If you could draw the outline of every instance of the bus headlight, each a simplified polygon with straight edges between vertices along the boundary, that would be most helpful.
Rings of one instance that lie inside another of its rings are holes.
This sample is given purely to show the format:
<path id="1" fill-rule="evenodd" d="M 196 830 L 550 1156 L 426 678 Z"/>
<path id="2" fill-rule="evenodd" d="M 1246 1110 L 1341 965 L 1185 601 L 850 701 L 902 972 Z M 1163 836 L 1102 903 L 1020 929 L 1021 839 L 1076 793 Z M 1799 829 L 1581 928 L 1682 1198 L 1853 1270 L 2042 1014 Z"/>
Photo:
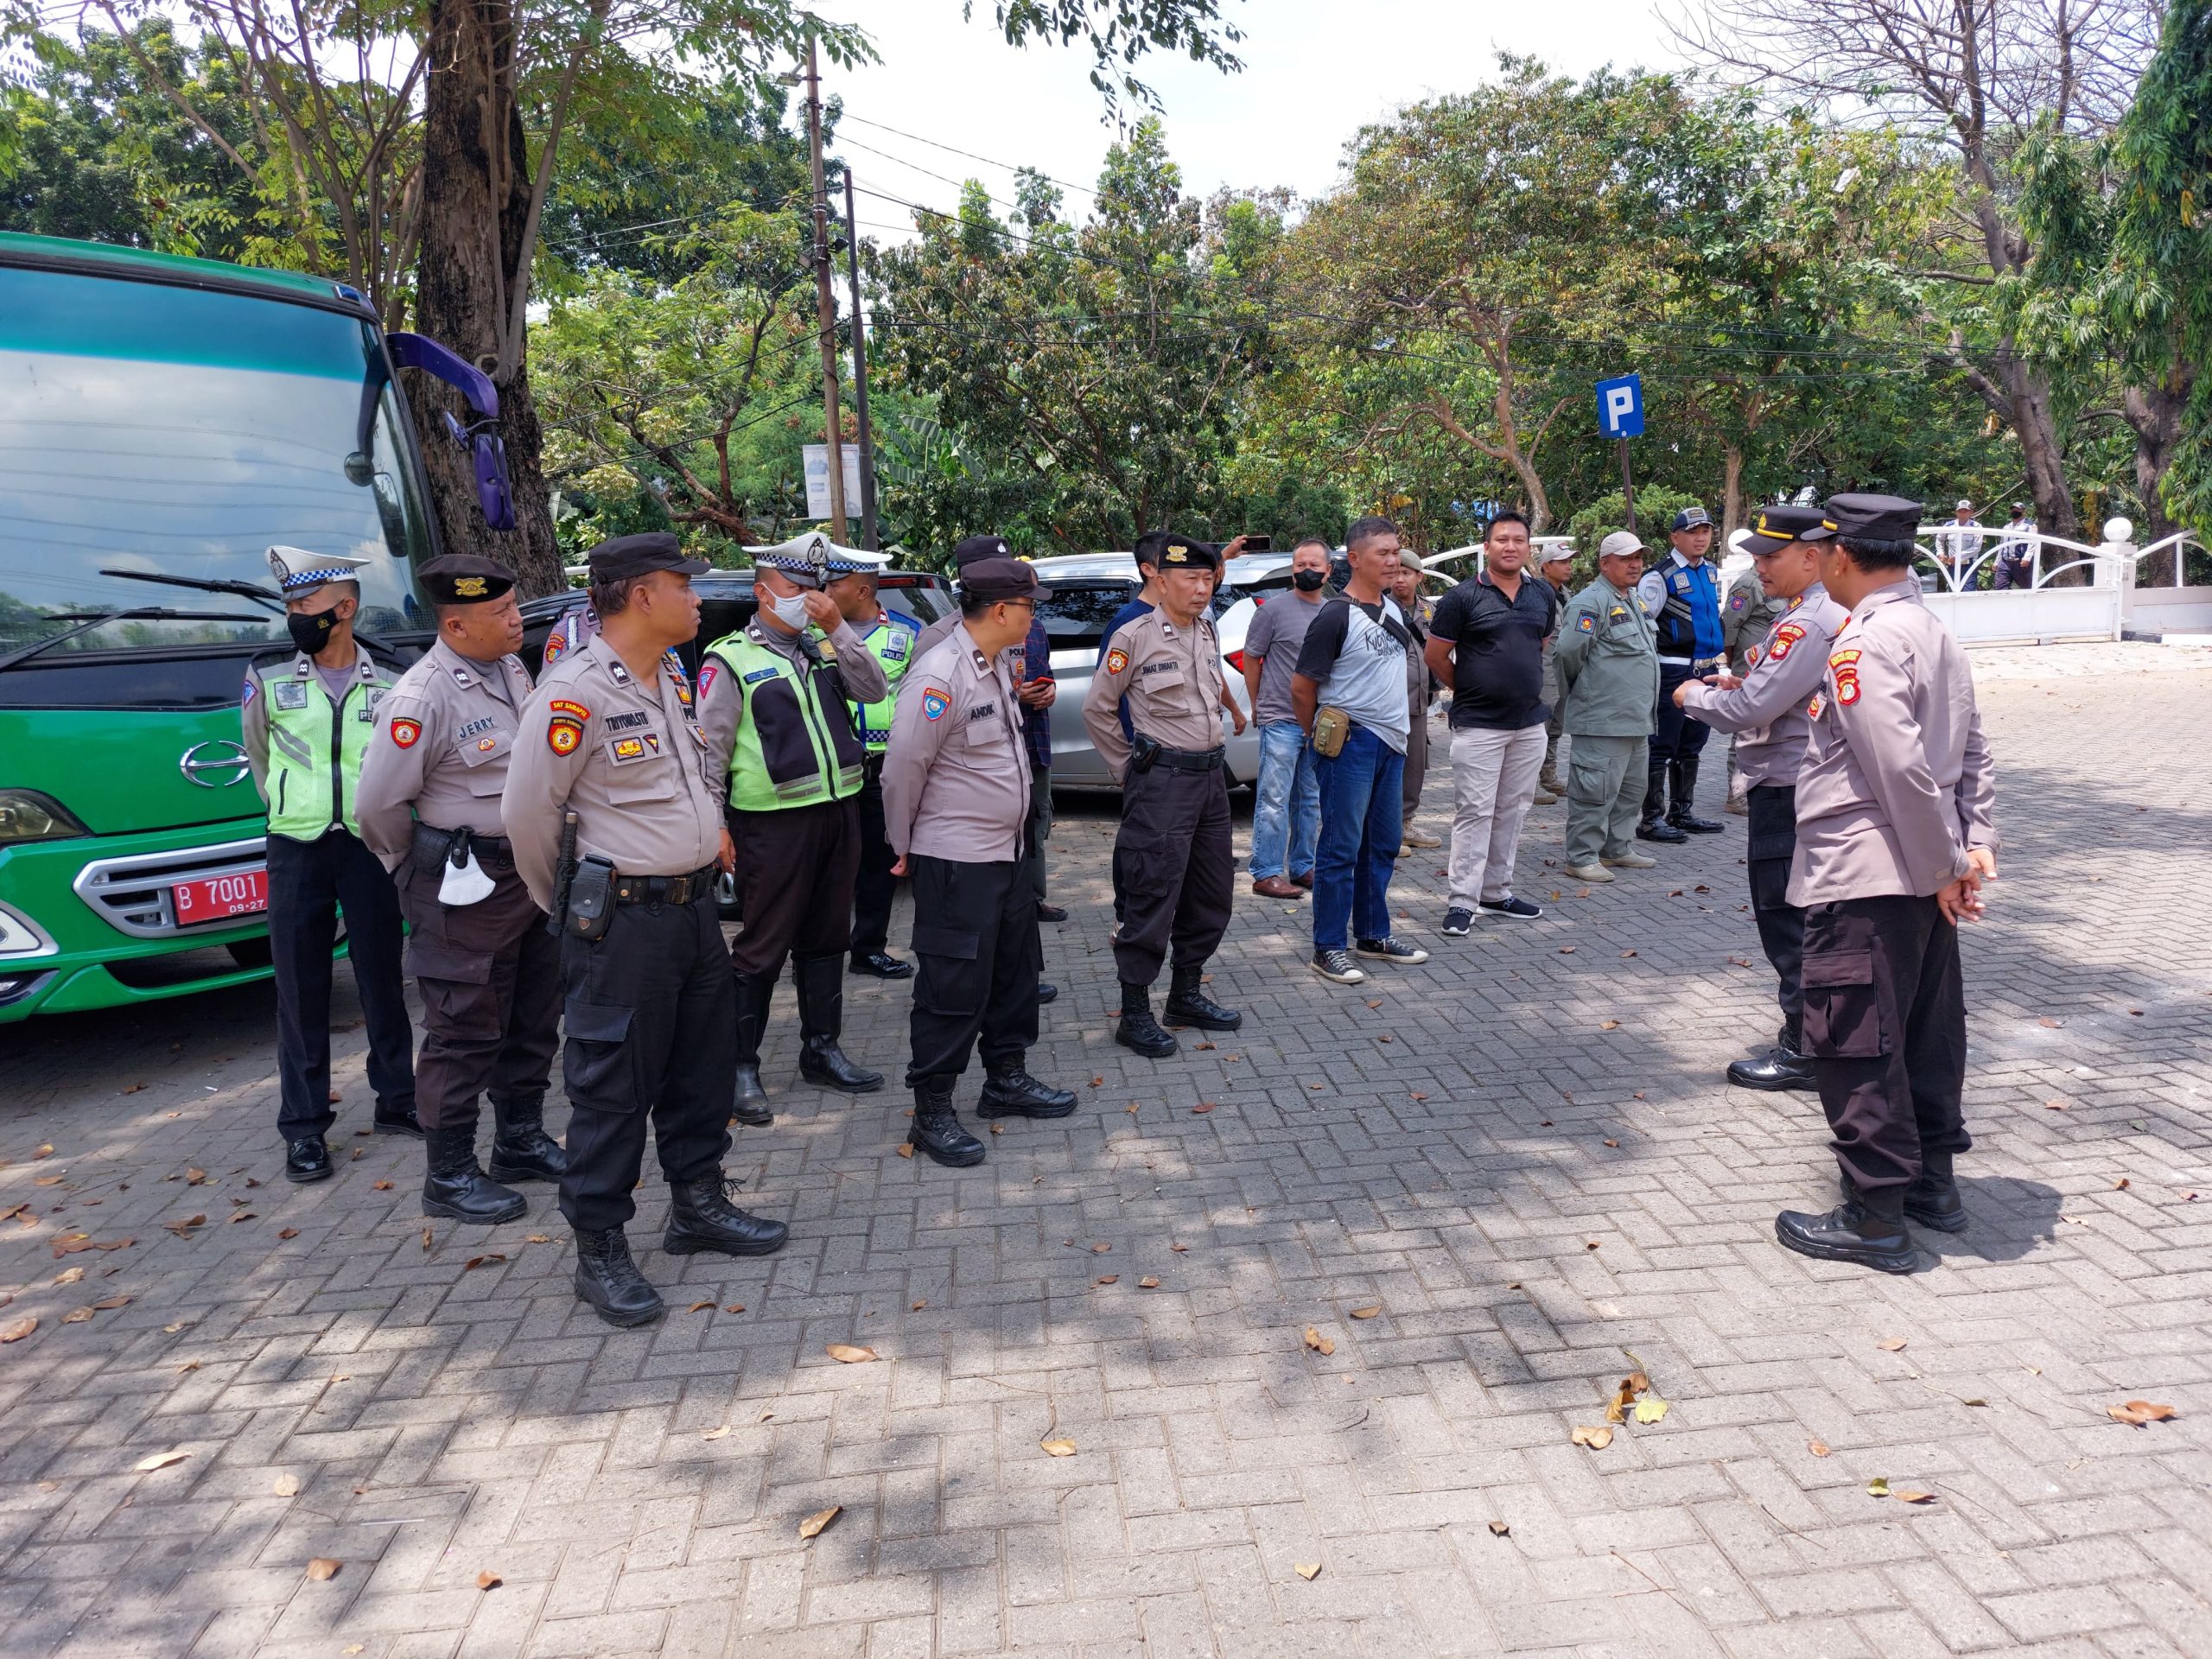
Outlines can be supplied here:
<path id="1" fill-rule="evenodd" d="M 28 789 L 0 787 L 0 847 L 18 842 L 85 836 L 91 833 L 87 827 L 51 797 Z"/>
<path id="2" fill-rule="evenodd" d="M 3 905 L 0 905 L 0 961 L 20 960 L 53 954 L 58 950 L 54 942 L 28 918 Z"/>

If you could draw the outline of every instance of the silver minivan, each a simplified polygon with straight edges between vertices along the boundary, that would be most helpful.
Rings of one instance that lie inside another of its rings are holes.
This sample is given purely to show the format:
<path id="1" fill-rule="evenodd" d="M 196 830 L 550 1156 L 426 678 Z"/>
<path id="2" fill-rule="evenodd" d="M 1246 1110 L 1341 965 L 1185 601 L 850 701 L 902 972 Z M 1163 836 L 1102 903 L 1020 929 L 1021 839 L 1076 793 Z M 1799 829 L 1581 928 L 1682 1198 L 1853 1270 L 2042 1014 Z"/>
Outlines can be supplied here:
<path id="1" fill-rule="evenodd" d="M 1048 637 L 1057 693 L 1051 712 L 1053 785 L 1058 788 L 1109 790 L 1118 787 L 1094 749 L 1082 719 L 1084 703 L 1113 617 L 1138 594 L 1140 584 L 1133 555 L 1123 551 L 1052 556 L 1032 562 L 1045 592 L 1038 613 Z M 1255 782 L 1260 764 L 1257 735 L 1249 722 L 1249 706 L 1240 669 L 1224 655 L 1223 670 L 1232 696 L 1248 716 L 1245 733 L 1232 736 L 1224 714 L 1225 762 L 1233 785 Z M 1216 618 L 1253 582 L 1288 585 L 1287 554 L 1245 556 L 1233 562 L 1215 606 Z"/>

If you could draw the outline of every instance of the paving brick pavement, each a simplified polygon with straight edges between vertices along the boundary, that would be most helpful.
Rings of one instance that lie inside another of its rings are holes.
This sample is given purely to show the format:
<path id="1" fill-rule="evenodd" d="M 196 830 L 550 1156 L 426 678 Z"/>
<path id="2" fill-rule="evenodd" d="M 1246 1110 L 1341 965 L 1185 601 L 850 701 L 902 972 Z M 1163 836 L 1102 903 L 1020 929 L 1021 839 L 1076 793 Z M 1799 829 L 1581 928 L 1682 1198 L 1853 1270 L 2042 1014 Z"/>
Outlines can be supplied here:
<path id="1" fill-rule="evenodd" d="M 632 1238 L 673 1309 L 658 1329 L 614 1333 L 577 1308 L 548 1193 L 514 1225 L 473 1231 L 417 1215 L 418 1149 L 368 1136 L 359 1031 L 341 1035 L 339 1179 L 302 1190 L 282 1182 L 265 988 L 0 1029 L 0 1288 L 38 1330 L 0 1351 L 0 1655 L 861 1657 L 865 1656 L 1680 1655 L 2212 1655 L 2212 827 L 2202 757 L 2212 673 L 2129 671 L 2125 652 L 2094 672 L 1988 677 L 2006 854 L 1990 923 L 1970 934 L 1969 1231 L 1929 1240 L 1941 1267 L 1894 1280 L 1786 1255 L 1770 1236 L 1777 1207 L 1826 1203 L 1834 1176 L 1811 1101 L 1727 1090 L 1719 1069 L 1772 1027 L 1770 984 L 1743 906 L 1742 820 L 1609 888 L 1559 880 L 1560 808 L 1534 814 L 1521 872 L 1545 919 L 1442 940 L 1440 856 L 1409 858 L 1395 899 L 1431 963 L 1339 991 L 1306 972 L 1306 910 L 1243 897 L 1212 988 L 1248 1012 L 1247 1029 L 1154 1065 L 1109 1044 L 1104 811 L 1070 803 L 1052 845 L 1071 920 L 1046 945 L 1063 988 L 1034 1069 L 1079 1089 L 1084 1109 L 1058 1124 L 1009 1123 L 982 1168 L 957 1173 L 894 1156 L 906 1102 L 798 1088 L 787 993 L 767 1051 L 779 1123 L 740 1133 L 730 1167 L 793 1241 L 770 1261 L 663 1256 L 664 1188 L 649 1173 Z M 851 1050 L 894 1072 L 903 1052 L 904 988 L 855 985 Z M 1568 1444 L 1633 1365 L 1672 1406 L 1595 1452 Z M 2177 1421 L 2129 1428 L 2105 1408 L 2137 1396 L 2176 1405 Z M 1867 1495 L 1873 1477 L 1935 1495 L 1918 1507 Z M 836 1504 L 836 1524 L 804 1543 L 799 1519 Z M 830 1342 L 871 1345 L 876 1363 L 838 1364 Z M 54 1255 L 69 1232 L 125 1248 Z"/>

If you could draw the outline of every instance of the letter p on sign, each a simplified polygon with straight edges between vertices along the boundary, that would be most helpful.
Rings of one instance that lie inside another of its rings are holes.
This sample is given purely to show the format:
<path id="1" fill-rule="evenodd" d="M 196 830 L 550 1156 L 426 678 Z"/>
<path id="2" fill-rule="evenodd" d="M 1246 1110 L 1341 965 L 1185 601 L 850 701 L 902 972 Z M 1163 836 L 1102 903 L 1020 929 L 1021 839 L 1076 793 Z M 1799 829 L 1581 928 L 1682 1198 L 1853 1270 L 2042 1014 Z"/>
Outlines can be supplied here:
<path id="1" fill-rule="evenodd" d="M 1614 439 L 1640 436 L 1643 429 L 1643 414 L 1639 376 L 1631 374 L 1596 383 L 1596 390 L 1601 435 Z"/>

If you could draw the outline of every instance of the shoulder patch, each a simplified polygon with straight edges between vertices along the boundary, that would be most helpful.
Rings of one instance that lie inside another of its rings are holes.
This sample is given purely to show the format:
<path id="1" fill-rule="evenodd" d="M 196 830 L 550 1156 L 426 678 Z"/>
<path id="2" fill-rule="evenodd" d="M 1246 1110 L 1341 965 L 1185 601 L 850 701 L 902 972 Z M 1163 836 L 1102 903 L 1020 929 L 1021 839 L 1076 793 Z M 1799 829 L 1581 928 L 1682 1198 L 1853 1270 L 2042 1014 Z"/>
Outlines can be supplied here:
<path id="1" fill-rule="evenodd" d="M 1731 597 L 1730 608 L 1735 611 L 1744 610 L 1747 602 L 1747 595 L 1739 590 Z"/>
<path id="2" fill-rule="evenodd" d="M 1857 647 L 1834 652 L 1828 658 L 1831 668 L 1839 668 L 1855 664 L 1861 657 L 1861 652 Z"/>
<path id="3" fill-rule="evenodd" d="M 568 716 L 580 723 L 589 719 L 589 710 L 585 705 L 571 700 L 556 699 L 549 702 L 550 709 L 556 716 Z"/>
<path id="4" fill-rule="evenodd" d="M 703 701 L 721 674 L 720 660 L 710 657 L 702 664 L 697 681 L 697 693 Z"/>
<path id="5" fill-rule="evenodd" d="M 250 673 L 245 679 L 240 698 L 241 708 L 250 705 L 257 694 L 258 677 Z"/>
<path id="6" fill-rule="evenodd" d="M 1578 616 L 1576 622 L 1577 632 L 1586 633 L 1594 632 L 1596 620 L 1593 614 L 1586 611 Z"/>
<path id="7" fill-rule="evenodd" d="M 547 736 L 548 747 L 557 756 L 565 757 L 573 753 L 581 745 L 583 728 L 579 722 L 568 717 L 556 715 L 549 724 Z"/>
<path id="8" fill-rule="evenodd" d="M 1806 637 L 1806 630 L 1799 622 L 1785 621 L 1776 629 L 1770 639 L 1768 654 L 1772 660 L 1778 662 L 1786 658 L 1793 646 Z"/>
<path id="9" fill-rule="evenodd" d="M 923 694 L 922 707 L 925 720 L 935 721 L 942 719 L 950 704 L 946 692 L 935 687 L 925 688 Z"/>
<path id="10" fill-rule="evenodd" d="M 1123 648 L 1115 647 L 1109 652 L 1106 660 L 1107 672 L 1110 675 L 1119 675 L 1127 669 L 1129 660 L 1128 652 Z"/>
<path id="11" fill-rule="evenodd" d="M 391 740 L 395 746 L 404 750 L 411 747 L 419 741 L 422 732 L 421 722 L 410 718 L 398 717 L 391 720 L 389 729 Z"/>

